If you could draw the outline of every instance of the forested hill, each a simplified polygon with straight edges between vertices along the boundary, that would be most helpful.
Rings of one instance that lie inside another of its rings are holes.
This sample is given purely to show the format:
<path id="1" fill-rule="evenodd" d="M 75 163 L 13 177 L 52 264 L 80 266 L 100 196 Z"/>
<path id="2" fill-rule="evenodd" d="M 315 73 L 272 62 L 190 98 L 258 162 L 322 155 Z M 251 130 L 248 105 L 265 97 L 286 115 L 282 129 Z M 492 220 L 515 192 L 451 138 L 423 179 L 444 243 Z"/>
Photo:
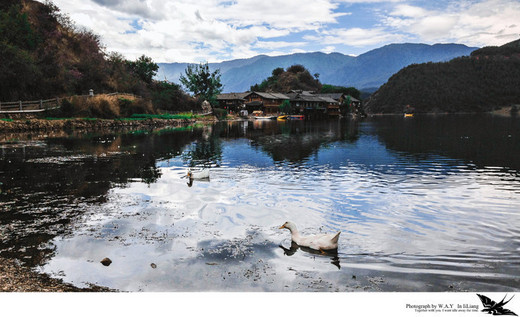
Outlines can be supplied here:
<path id="1" fill-rule="evenodd" d="M 405 105 L 413 106 L 416 112 L 475 112 L 488 111 L 513 104 L 520 104 L 520 39 L 499 47 L 485 47 L 475 51 L 468 57 L 456 58 L 448 62 L 417 64 L 410 65 L 391 77 L 370 99 L 365 105 L 365 111 L 369 113 L 390 113 L 403 112 Z"/>
<path id="2" fill-rule="evenodd" d="M 143 68 L 154 66 L 150 59 L 142 57 L 139 63 L 125 60 L 122 55 L 116 53 L 106 54 L 100 40 L 99 36 L 88 30 L 75 26 L 68 16 L 61 14 L 59 8 L 49 1 L 44 3 L 30 0 L 0 0 L 0 101 L 30 100 L 76 94 L 87 94 L 90 88 L 97 92 L 108 91 L 132 92 L 141 95 L 149 94 L 149 88 L 152 83 L 153 72 Z"/>
<path id="3" fill-rule="evenodd" d="M 278 68 L 286 68 L 296 64 L 303 65 L 312 74 L 318 73 L 321 82 L 334 85 L 345 86 L 351 86 L 361 89 L 373 87 L 378 87 L 387 81 L 389 77 L 404 67 L 414 63 L 447 61 L 456 57 L 467 56 L 476 49 L 458 44 L 437 44 L 433 45 L 409 43 L 390 44 L 355 57 L 336 53 L 325 54 L 320 52 L 308 53 L 301 53 L 279 56 L 269 56 L 261 55 L 246 59 L 241 59 L 209 64 L 211 69 L 220 69 L 225 92 L 239 92 L 248 90 L 251 86 L 270 76 L 273 69 Z M 187 63 L 159 63 L 160 68 L 157 76 L 159 80 L 167 79 L 178 83 L 179 76 L 186 70 Z"/>

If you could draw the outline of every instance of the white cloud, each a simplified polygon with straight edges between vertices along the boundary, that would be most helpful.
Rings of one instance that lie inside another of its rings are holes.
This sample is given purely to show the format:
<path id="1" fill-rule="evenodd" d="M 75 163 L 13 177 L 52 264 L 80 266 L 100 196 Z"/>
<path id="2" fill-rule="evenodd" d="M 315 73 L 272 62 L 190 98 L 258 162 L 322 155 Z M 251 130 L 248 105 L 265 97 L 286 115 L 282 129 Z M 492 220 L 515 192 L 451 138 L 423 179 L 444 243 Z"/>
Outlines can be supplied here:
<path id="1" fill-rule="evenodd" d="M 339 47 L 353 47 L 358 54 L 363 50 L 395 42 L 409 41 L 430 43 L 453 42 L 475 46 L 498 45 L 517 39 L 520 32 L 520 0 L 478 0 L 439 2 L 427 2 L 428 8 L 406 0 L 236 0 L 229 1 L 217 0 L 93 0 L 53 0 L 56 4 L 78 24 L 91 29 L 100 36 L 108 51 L 119 51 L 131 60 L 145 54 L 160 62 L 180 62 L 219 61 L 229 59 L 250 57 L 269 50 L 277 55 L 310 50 L 328 52 Z M 346 8 L 353 10 L 362 6 L 364 11 L 346 12 Z M 367 19 L 362 15 L 373 12 Z"/>
<path id="2" fill-rule="evenodd" d="M 303 46 L 307 44 L 306 42 L 296 42 L 276 41 L 260 41 L 254 44 L 255 48 L 268 49 L 275 49 L 293 47 L 299 47 Z"/>
<path id="3" fill-rule="evenodd" d="M 282 1 L 276 0 L 239 0 L 228 6 L 214 8 L 208 11 L 208 15 L 217 20 L 224 21 L 236 26 L 259 25 L 268 25 L 274 28 L 280 28 L 294 30 L 305 30 L 314 29 L 325 23 L 335 23 L 337 17 L 342 16 L 344 13 L 333 13 L 338 6 L 328 0 L 286 0 Z"/>
<path id="4" fill-rule="evenodd" d="M 395 16 L 414 17 L 422 17 L 427 16 L 428 12 L 424 9 L 419 7 L 408 5 L 398 5 L 391 13 L 391 15 Z"/>
<path id="5" fill-rule="evenodd" d="M 338 0 L 335 2 L 352 3 L 361 3 L 365 4 L 370 3 L 381 3 L 385 2 L 389 3 L 396 2 L 403 2 L 407 0 Z"/>
<path id="6" fill-rule="evenodd" d="M 328 0 L 286 0 L 282 2 L 275 0 L 239 0 L 227 3 L 217 0 L 200 0 L 196 2 L 189 0 L 169 1 L 151 0 L 55 0 L 56 4 L 76 22 L 91 29 L 101 36 L 109 51 L 118 49 L 129 58 L 135 58 L 143 53 L 159 61 L 186 61 L 193 62 L 203 60 L 216 61 L 224 57 L 237 58 L 245 52 L 255 54 L 254 48 L 265 48 L 270 46 L 276 49 L 286 47 L 288 42 L 282 41 L 276 45 L 271 39 L 287 36 L 299 32 L 318 29 L 328 24 L 337 23 L 336 19 L 346 13 L 334 12 L 338 5 Z M 131 22 L 139 20 L 140 29 L 133 29 Z M 294 41 L 292 48 L 302 46 L 301 42 Z M 174 52 L 182 52 L 183 55 L 175 55 Z"/>
<path id="7" fill-rule="evenodd" d="M 426 10 L 422 8 L 406 5 L 397 5 L 384 20 L 385 25 L 420 41 L 431 43 L 444 42 L 454 42 L 474 46 L 501 45 L 507 42 L 518 39 L 520 32 L 520 27 L 517 22 L 520 15 L 520 2 L 508 0 L 486 0 L 478 2 L 462 2 L 448 6 L 442 10 Z"/>
<path id="8" fill-rule="evenodd" d="M 336 48 L 335 46 L 327 46 L 321 50 L 322 52 L 327 53 L 331 53 L 335 52 Z"/>
<path id="9" fill-rule="evenodd" d="M 389 34 L 385 29 L 381 28 L 366 29 L 358 28 L 351 28 L 349 29 L 339 29 L 325 30 L 320 32 L 319 35 L 314 35 L 303 37 L 306 39 L 312 41 L 318 41 L 324 45 L 339 44 L 356 47 L 359 46 L 369 46 L 377 44 L 388 43 L 401 40 L 401 35 L 397 34 Z"/>

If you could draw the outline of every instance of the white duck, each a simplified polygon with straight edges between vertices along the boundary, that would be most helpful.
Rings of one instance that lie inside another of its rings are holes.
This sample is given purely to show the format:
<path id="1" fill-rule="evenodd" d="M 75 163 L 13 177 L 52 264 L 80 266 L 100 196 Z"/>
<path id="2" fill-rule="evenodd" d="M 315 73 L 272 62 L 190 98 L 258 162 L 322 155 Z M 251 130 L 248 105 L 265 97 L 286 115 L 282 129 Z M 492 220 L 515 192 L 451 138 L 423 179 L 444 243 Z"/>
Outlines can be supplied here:
<path id="1" fill-rule="evenodd" d="M 190 168 L 188 171 L 186 176 L 190 179 L 202 179 L 209 178 L 209 169 L 203 168 Z"/>
<path id="2" fill-rule="evenodd" d="M 340 232 L 333 234 L 324 234 L 308 236 L 301 236 L 295 224 L 291 222 L 286 222 L 278 229 L 288 229 L 291 233 L 292 241 L 302 247 L 307 247 L 316 250 L 324 251 L 329 250 L 336 250 L 338 247 L 338 243 Z"/>

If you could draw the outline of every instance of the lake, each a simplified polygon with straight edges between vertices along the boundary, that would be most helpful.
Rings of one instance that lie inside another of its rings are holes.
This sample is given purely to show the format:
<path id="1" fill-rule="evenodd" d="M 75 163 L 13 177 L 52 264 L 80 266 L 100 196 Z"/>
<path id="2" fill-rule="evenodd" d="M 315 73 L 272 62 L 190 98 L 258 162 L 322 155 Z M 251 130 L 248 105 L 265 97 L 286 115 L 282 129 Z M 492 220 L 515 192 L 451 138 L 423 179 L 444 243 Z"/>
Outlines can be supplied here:
<path id="1" fill-rule="evenodd" d="M 18 259 L 21 264 L 82 287 L 93 284 L 126 291 L 409 291 L 479 291 L 520 292 L 520 119 L 487 115 L 443 115 L 410 117 L 377 117 L 360 120 L 337 120 L 313 122 L 243 121 L 162 130 L 15 134 L 2 136 L 0 163 L 0 210 L 1 256 Z M 300 249 L 291 243 L 289 231 L 278 229 L 286 220 L 296 223 L 302 234 L 341 232 L 337 254 L 322 254 Z M 185 176 L 189 166 L 210 167 L 210 180 L 195 180 L 190 184 Z M 113 262 L 108 267 L 100 263 L 106 256 Z"/>

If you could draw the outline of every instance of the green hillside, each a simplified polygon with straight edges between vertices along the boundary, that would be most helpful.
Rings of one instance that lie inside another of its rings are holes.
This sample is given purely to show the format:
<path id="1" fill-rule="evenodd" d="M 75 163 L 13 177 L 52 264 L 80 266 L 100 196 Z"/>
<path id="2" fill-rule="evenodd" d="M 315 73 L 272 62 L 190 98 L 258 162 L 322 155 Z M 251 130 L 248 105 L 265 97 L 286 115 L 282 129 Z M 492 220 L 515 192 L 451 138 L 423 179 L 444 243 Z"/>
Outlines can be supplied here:
<path id="1" fill-rule="evenodd" d="M 479 112 L 488 111 L 513 104 L 520 104 L 520 40 L 498 47 L 486 47 L 472 52 L 471 56 L 456 58 L 448 62 L 417 64 L 410 65 L 394 75 L 375 93 L 365 105 L 365 112 L 370 113 L 394 113 L 403 112 L 405 105 L 413 106 L 416 112 Z"/>
<path id="2" fill-rule="evenodd" d="M 77 27 L 69 17 L 61 13 L 59 8 L 50 1 L 43 3 L 31 0 L 1 0 L 0 5 L 0 101 L 34 100 L 75 95 L 86 95 L 92 88 L 95 93 L 112 92 L 132 93 L 144 97 L 136 102 L 120 101 L 121 111 L 112 111 L 111 116 L 130 114 L 136 111 L 147 112 L 159 110 L 176 111 L 192 110 L 198 107 L 195 100 L 187 95 L 179 85 L 165 81 L 158 81 L 153 78 L 157 74 L 158 66 L 148 57 L 143 55 L 134 61 L 127 60 L 119 53 L 106 53 L 99 36 L 86 29 Z M 79 105 L 71 105 L 68 112 L 60 115 L 98 115 L 91 111 L 85 113 Z M 151 100 L 154 110 L 149 107 L 137 107 L 137 103 L 149 104 Z"/>

